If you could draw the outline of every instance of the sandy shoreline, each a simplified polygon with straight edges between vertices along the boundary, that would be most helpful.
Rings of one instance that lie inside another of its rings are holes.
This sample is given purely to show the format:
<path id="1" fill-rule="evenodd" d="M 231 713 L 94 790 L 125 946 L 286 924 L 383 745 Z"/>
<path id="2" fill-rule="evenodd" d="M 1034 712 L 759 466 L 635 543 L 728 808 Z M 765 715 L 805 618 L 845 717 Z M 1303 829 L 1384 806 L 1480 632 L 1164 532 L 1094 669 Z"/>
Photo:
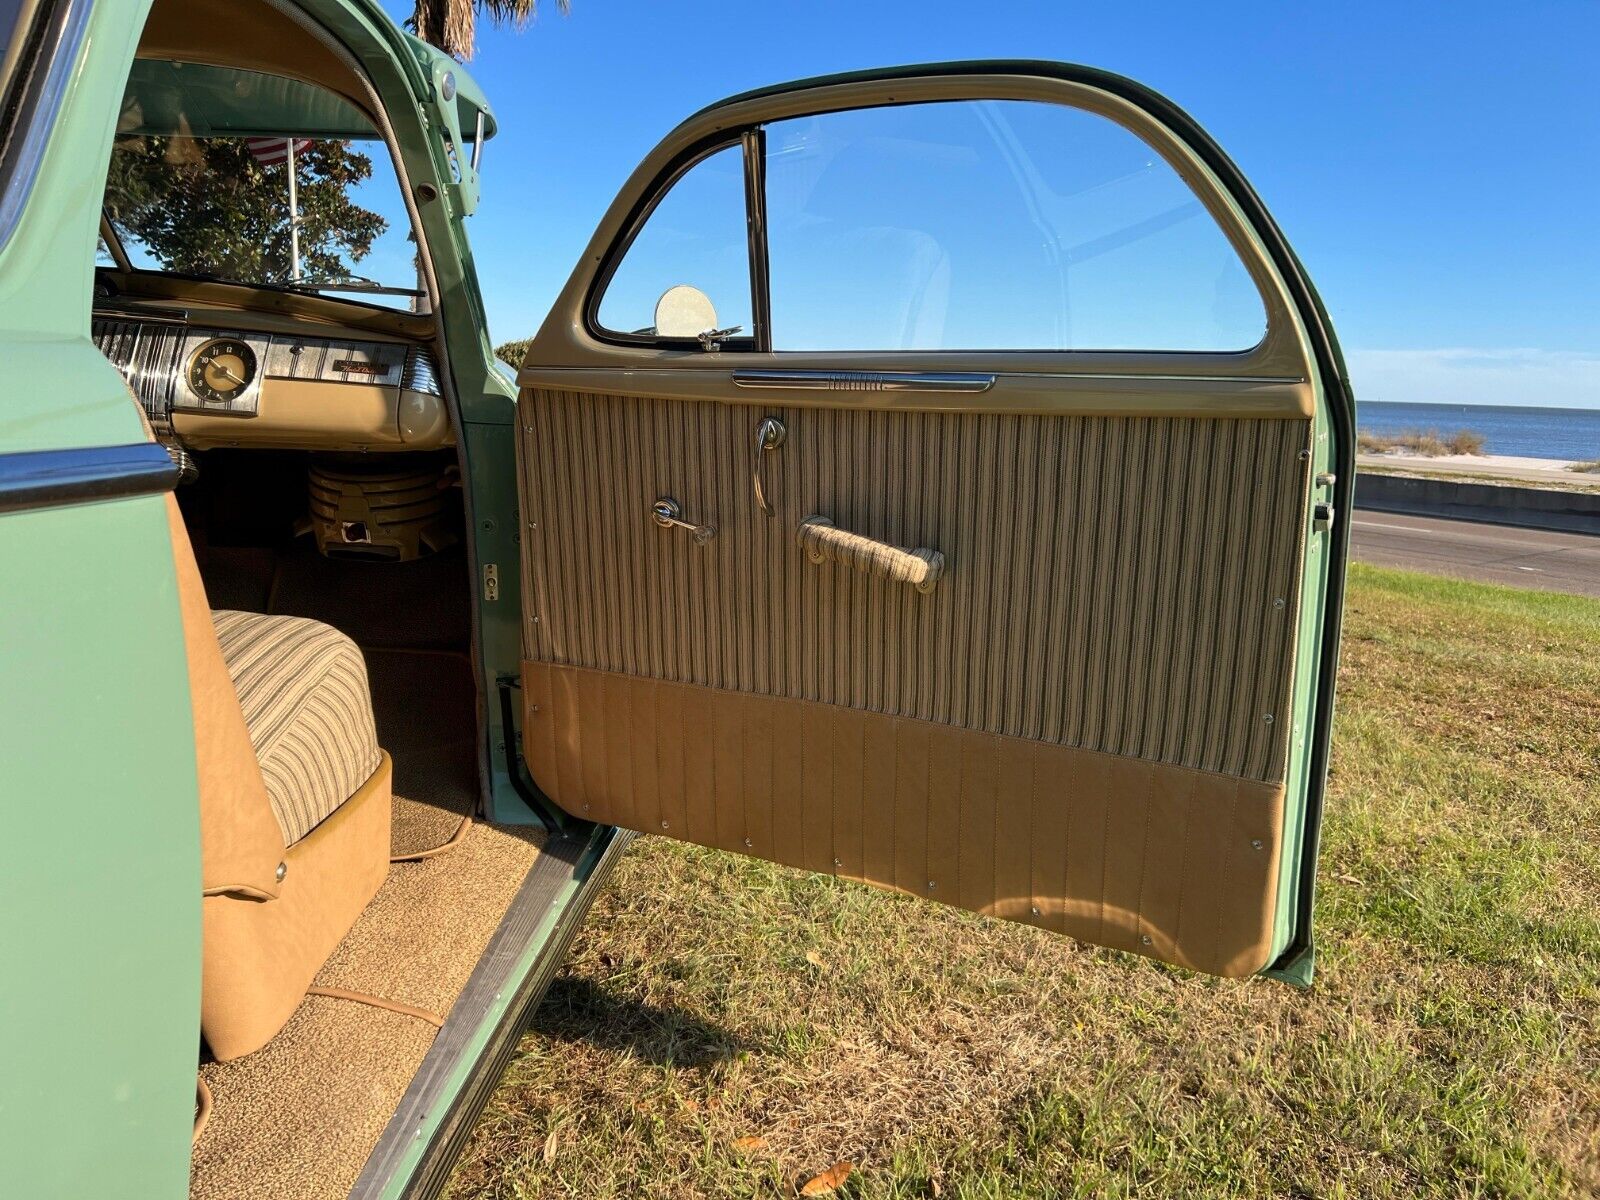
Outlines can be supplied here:
<path id="1" fill-rule="evenodd" d="M 1534 479 L 1571 485 L 1600 484 L 1600 474 L 1567 470 L 1574 460 L 1552 459 L 1504 455 L 1444 455 L 1435 457 L 1387 452 L 1383 453 L 1358 453 L 1357 458 L 1358 467 L 1376 467 L 1407 471 L 1434 472 L 1520 479 Z"/>
<path id="2" fill-rule="evenodd" d="M 1450 455 L 1428 456 L 1391 452 L 1363 453 L 1358 455 L 1359 460 L 1398 465 L 1445 465 L 1482 470 L 1499 468 L 1565 470 L 1574 460 L 1501 455 Z"/>

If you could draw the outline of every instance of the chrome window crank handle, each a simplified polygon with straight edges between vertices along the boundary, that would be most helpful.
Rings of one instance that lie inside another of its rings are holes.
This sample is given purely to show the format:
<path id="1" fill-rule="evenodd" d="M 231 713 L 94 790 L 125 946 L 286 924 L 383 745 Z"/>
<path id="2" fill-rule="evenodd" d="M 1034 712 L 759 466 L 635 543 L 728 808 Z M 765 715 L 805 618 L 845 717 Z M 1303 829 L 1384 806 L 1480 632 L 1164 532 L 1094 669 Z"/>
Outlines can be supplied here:
<path id="1" fill-rule="evenodd" d="M 689 532 L 697 545 L 704 545 L 715 537 L 716 531 L 713 526 L 696 524 L 683 518 L 681 505 L 673 497 L 660 497 L 650 507 L 650 515 L 656 524 L 664 528 L 680 528 Z"/>
<path id="2" fill-rule="evenodd" d="M 781 420 L 769 416 L 762 419 L 756 426 L 752 464 L 752 481 L 756 503 L 761 512 L 770 518 L 776 512 L 765 496 L 762 475 L 762 457 L 764 452 L 777 449 L 786 439 L 786 428 Z"/>

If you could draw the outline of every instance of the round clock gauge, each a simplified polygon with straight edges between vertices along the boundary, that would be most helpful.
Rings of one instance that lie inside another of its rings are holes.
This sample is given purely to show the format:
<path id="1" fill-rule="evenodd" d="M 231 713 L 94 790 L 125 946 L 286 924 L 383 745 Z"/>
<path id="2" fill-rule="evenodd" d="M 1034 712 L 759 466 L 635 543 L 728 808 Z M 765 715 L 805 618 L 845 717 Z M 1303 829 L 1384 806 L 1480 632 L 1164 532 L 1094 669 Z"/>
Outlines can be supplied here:
<path id="1" fill-rule="evenodd" d="M 227 404 L 248 389 L 255 376 L 258 361 L 254 352 L 242 339 L 224 337 L 210 340 L 198 347 L 190 358 L 187 370 L 187 381 L 191 391 L 208 403 Z"/>

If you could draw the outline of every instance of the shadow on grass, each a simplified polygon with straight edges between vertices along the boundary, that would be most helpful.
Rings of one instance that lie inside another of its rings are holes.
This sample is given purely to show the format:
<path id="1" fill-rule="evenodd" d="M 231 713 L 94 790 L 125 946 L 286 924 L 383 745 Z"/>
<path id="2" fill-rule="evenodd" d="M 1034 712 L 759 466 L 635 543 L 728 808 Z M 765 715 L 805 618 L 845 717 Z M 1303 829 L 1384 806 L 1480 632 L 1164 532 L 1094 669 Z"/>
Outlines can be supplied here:
<path id="1" fill-rule="evenodd" d="M 559 976 L 552 982 L 544 999 L 525 1031 L 569 1043 L 581 1042 L 609 1052 L 629 1052 L 643 1060 L 659 1066 L 699 1069 L 730 1058 L 749 1048 L 741 1039 L 683 1009 L 662 1007 L 609 992 L 595 981 L 577 976 Z"/>

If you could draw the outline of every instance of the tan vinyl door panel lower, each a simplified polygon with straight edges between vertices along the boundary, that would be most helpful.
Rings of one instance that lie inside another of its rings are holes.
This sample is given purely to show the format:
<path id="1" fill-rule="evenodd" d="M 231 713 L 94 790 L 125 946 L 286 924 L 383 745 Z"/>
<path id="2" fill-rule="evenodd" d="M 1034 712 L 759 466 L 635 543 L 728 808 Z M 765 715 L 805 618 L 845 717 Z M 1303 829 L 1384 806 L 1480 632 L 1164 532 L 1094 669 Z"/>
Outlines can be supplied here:
<path id="1" fill-rule="evenodd" d="M 525 752 L 538 786 L 571 814 L 864 880 L 1220 974 L 1243 975 L 1263 967 L 1272 936 L 1310 421 L 1296 417 L 1104 416 L 873 410 L 853 405 L 790 407 L 525 388 L 520 423 L 525 538 Z M 816 516 L 872 541 L 939 552 L 944 568 L 928 592 L 843 561 L 813 561 L 798 544 L 801 522 Z M 760 513 L 751 482 L 754 428 L 764 415 L 782 419 L 789 435 L 762 463 L 775 514 Z M 650 504 L 666 495 L 717 534 L 706 544 L 650 521 Z"/>

